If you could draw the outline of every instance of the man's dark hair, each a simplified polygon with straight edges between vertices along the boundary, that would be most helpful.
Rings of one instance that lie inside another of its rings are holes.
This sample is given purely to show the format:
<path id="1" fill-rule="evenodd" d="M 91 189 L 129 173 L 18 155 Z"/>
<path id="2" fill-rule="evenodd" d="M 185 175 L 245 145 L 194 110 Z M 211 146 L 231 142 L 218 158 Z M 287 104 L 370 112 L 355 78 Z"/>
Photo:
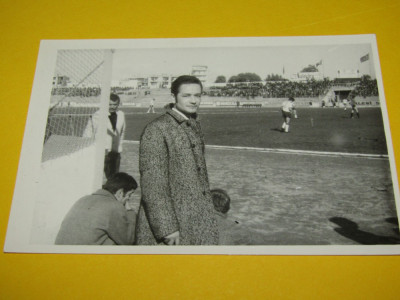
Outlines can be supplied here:
<path id="1" fill-rule="evenodd" d="M 179 89 L 182 84 L 196 84 L 200 85 L 201 89 L 202 92 L 203 88 L 201 81 L 197 78 L 198 77 L 187 75 L 184 75 L 180 76 L 173 81 L 171 87 L 171 92 L 175 97 L 176 99 L 178 92 L 179 94 Z"/>
<path id="2" fill-rule="evenodd" d="M 225 190 L 221 189 L 212 189 L 211 191 L 212 199 L 214 207 L 215 210 L 224 214 L 228 212 L 230 208 L 230 204 L 231 200 L 229 196 Z"/>
<path id="3" fill-rule="evenodd" d="M 114 102 L 116 101 L 120 102 L 120 98 L 117 94 L 111 93 L 110 96 L 110 100 Z"/>
<path id="4" fill-rule="evenodd" d="M 111 176 L 103 186 L 103 190 L 104 189 L 114 194 L 120 189 L 122 188 L 125 195 L 128 191 L 129 191 L 137 189 L 138 185 L 135 179 L 131 176 L 126 173 L 122 172 L 120 172 Z"/>

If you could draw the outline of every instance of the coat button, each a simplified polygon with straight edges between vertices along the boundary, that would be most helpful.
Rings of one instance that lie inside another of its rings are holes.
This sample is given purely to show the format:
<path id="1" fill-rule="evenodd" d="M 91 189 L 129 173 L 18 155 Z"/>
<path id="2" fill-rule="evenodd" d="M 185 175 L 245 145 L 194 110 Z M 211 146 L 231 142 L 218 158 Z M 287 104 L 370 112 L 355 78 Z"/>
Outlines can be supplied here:
<path id="1" fill-rule="evenodd" d="M 195 144 L 191 144 L 191 148 L 195 148 Z"/>
<path id="2" fill-rule="evenodd" d="M 200 171 L 201 169 L 202 168 L 198 167 L 197 170 Z"/>
<path id="3" fill-rule="evenodd" d="M 203 191 L 203 195 L 206 195 L 206 191 Z"/>

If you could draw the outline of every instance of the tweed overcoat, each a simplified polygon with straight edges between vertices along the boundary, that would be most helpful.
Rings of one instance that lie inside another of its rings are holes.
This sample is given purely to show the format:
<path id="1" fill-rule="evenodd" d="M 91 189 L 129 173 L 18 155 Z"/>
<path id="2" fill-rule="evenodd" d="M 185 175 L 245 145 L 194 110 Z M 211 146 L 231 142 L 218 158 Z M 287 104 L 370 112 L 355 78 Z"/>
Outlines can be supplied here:
<path id="1" fill-rule="evenodd" d="M 207 171 L 204 154 L 204 141 L 199 122 L 193 119 L 187 120 L 174 110 L 168 109 L 166 113 L 147 125 L 142 134 L 140 143 L 139 164 L 141 180 L 142 197 L 137 219 L 136 230 L 136 244 L 143 245 L 153 245 L 161 243 L 163 238 L 172 233 L 180 231 L 180 245 L 213 245 L 218 244 L 218 228 L 211 197 Z"/>

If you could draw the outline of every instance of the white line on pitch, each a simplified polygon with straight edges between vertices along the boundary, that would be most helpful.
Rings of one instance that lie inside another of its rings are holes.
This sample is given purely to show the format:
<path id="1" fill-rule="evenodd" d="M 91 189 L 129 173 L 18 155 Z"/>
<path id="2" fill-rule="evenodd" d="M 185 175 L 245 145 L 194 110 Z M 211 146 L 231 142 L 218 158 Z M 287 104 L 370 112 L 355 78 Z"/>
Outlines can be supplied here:
<path id="1" fill-rule="evenodd" d="M 288 154 L 308 155 L 323 156 L 332 156 L 351 157 L 355 157 L 375 159 L 387 159 L 389 155 L 381 154 L 368 154 L 358 153 L 336 152 L 315 151 L 305 150 L 282 149 L 270 148 L 261 148 L 251 147 L 229 146 L 206 145 L 206 148 L 214 149 L 235 150 L 245 150 L 259 152 L 285 153 Z"/>
<path id="2" fill-rule="evenodd" d="M 308 155 L 321 156 L 333 156 L 352 157 L 356 157 L 374 159 L 388 159 L 388 155 L 382 154 L 369 154 L 357 153 L 335 152 L 314 151 L 308 150 L 300 150 L 286 149 L 264 148 L 251 147 L 229 146 L 207 145 L 206 144 L 206 148 L 214 149 L 231 150 L 243 150 L 259 152 L 285 153 L 288 154 Z M 139 144 L 139 141 L 124 140 L 123 142 L 129 144 Z"/>

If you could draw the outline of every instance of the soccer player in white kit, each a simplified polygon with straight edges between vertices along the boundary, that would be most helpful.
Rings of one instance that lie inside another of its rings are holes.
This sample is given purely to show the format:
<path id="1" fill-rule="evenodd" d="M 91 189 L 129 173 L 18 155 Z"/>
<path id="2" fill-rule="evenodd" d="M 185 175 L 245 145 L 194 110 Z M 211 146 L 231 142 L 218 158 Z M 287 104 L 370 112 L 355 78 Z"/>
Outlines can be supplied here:
<path id="1" fill-rule="evenodd" d="M 154 107 L 155 99 L 156 98 L 152 98 L 150 101 L 150 103 L 147 113 L 155 113 Z"/>
<path id="2" fill-rule="evenodd" d="M 349 103 L 347 98 L 343 99 L 342 101 L 344 108 L 345 112 L 347 109 L 347 104 Z"/>
<path id="3" fill-rule="evenodd" d="M 286 99 L 283 103 L 281 108 L 282 112 L 282 116 L 284 120 L 283 124 L 282 125 L 282 132 L 288 133 L 289 131 L 289 125 L 292 115 L 296 118 L 297 118 L 297 112 L 295 108 L 294 103 L 295 99 L 293 97 L 289 97 L 287 101 Z"/>

